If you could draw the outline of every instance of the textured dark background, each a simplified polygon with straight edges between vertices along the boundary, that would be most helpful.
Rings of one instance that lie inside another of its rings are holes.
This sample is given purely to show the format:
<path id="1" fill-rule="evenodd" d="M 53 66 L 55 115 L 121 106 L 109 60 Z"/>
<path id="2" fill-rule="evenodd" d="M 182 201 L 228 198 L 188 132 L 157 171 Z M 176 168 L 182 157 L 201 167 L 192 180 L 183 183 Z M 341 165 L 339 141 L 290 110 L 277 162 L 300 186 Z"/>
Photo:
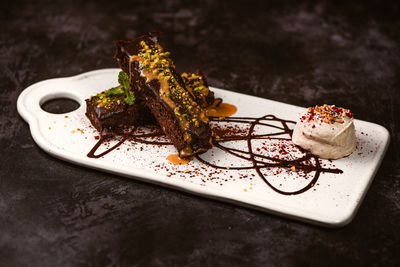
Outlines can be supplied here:
<path id="1" fill-rule="evenodd" d="M 351 265 L 400 266 L 400 164 L 399 148 L 400 62 L 400 13 L 398 1 L 249 1 L 236 2 L 196 1 L 140 1 L 134 2 L 114 0 L 96 2 L 74 1 L 1 1 L 0 17 L 0 266 L 144 266 L 219 266 L 239 265 L 248 266 L 334 266 Z M 326 229 L 286 219 L 79 167 L 56 159 L 43 152 L 32 140 L 28 126 L 16 112 L 16 100 L 22 90 L 33 83 L 50 78 L 73 75 L 100 68 L 115 67 L 112 43 L 113 39 L 129 39 L 157 28 L 164 32 L 163 44 L 169 49 L 180 71 L 202 69 L 214 86 L 301 106 L 330 103 L 351 108 L 357 118 L 381 124 L 390 130 L 392 140 L 388 152 L 357 215 L 351 224 L 341 229 Z"/>

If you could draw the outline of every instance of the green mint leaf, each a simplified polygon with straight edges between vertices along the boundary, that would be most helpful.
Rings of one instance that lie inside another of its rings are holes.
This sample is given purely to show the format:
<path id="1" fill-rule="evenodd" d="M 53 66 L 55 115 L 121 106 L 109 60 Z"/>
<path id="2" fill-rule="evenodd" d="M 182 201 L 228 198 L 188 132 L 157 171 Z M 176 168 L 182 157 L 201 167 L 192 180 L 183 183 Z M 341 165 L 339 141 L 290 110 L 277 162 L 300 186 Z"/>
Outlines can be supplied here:
<path id="1" fill-rule="evenodd" d="M 106 93 L 103 93 L 107 96 L 117 95 L 121 95 L 125 93 L 124 92 L 123 88 L 119 87 L 116 87 L 112 88 L 104 92 Z"/>
<path id="2" fill-rule="evenodd" d="M 135 101 L 135 97 L 133 92 L 130 89 L 130 82 L 129 77 L 125 72 L 121 71 L 120 70 L 118 77 L 118 81 L 122 87 L 121 89 L 125 94 L 126 97 L 124 99 L 125 103 L 130 106 L 131 105 L 133 105 Z"/>
<path id="3" fill-rule="evenodd" d="M 135 97 L 132 91 L 128 91 L 126 96 L 124 100 L 125 100 L 126 104 L 130 105 L 129 106 L 134 104 L 135 100 Z"/>
<path id="4" fill-rule="evenodd" d="M 125 91 L 129 90 L 130 86 L 129 76 L 124 72 L 122 71 L 120 71 L 118 77 L 118 81 L 123 88 L 124 86 Z"/>

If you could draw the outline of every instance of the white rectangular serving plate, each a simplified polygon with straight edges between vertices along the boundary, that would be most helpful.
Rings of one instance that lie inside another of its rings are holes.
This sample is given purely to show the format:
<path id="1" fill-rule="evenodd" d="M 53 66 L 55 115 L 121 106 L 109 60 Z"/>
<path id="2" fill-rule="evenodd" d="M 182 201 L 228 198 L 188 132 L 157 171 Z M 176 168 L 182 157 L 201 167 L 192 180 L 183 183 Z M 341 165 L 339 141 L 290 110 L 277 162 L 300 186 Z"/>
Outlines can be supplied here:
<path id="1" fill-rule="evenodd" d="M 99 135 L 85 116 L 86 105 L 84 100 L 106 89 L 116 86 L 119 69 L 101 69 L 71 77 L 46 80 L 30 86 L 21 93 L 17 101 L 18 112 L 29 125 L 32 136 L 37 144 L 45 151 L 56 157 L 79 165 L 200 195 L 311 223 L 329 227 L 339 227 L 347 224 L 352 220 L 376 173 L 388 146 L 390 137 L 388 131 L 380 125 L 359 120 L 355 120 L 357 143 L 357 150 L 348 157 L 333 161 L 319 160 L 322 166 L 342 169 L 342 174 L 322 172 L 314 186 L 303 193 L 295 195 L 283 195 L 273 190 L 257 173 L 254 169 L 232 170 L 220 170 L 205 165 L 196 159 L 185 165 L 173 165 L 165 159 L 168 155 L 177 153 L 172 145 L 156 146 L 126 141 L 117 149 L 98 159 L 88 158 L 87 154 L 98 141 L 94 137 Z M 215 88 L 209 88 L 215 92 L 216 97 L 221 97 L 225 102 L 235 104 L 239 111 L 232 117 L 260 117 L 270 114 L 282 119 L 296 121 L 299 114 L 304 108 Z M 277 175 L 274 169 L 265 173 L 267 180 L 281 191 L 294 191 L 310 183 L 312 172 L 305 177 L 289 170 L 279 170 Z M 81 104 L 78 109 L 66 114 L 52 114 L 42 110 L 41 104 L 53 98 L 72 98 Z M 226 153 L 216 148 L 200 156 L 219 165 L 230 166 L 249 166 L 249 162 Z M 247 146 L 245 141 L 228 143 L 225 145 L 245 150 Z M 254 141 L 253 148 L 259 148 L 267 142 L 266 146 L 271 146 L 270 139 Z M 259 131 L 274 131 L 275 128 L 260 127 Z"/>

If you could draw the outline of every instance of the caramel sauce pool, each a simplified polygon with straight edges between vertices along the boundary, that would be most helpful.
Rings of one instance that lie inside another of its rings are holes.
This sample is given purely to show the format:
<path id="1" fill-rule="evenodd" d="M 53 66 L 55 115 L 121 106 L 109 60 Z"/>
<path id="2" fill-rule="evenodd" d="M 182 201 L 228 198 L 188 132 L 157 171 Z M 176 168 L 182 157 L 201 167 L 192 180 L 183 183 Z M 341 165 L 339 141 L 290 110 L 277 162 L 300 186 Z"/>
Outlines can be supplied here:
<path id="1" fill-rule="evenodd" d="M 236 113 L 237 111 L 237 107 L 234 105 L 226 103 L 221 103 L 221 104 L 214 108 L 210 108 L 206 110 L 207 117 L 208 116 L 219 117 L 223 116 L 228 117 Z"/>
<path id="2" fill-rule="evenodd" d="M 175 165 L 181 164 L 183 165 L 188 164 L 191 160 L 193 158 L 185 159 L 181 158 L 180 159 L 179 154 L 173 154 L 169 155 L 166 159 L 170 162 Z"/>

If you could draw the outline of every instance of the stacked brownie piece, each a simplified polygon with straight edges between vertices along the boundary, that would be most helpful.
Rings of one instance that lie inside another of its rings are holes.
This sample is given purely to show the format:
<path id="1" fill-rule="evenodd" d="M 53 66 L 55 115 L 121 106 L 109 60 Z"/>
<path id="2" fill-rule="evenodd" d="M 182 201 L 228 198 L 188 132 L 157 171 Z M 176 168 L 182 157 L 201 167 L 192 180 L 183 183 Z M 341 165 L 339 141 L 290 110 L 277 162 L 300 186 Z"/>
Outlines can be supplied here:
<path id="1" fill-rule="evenodd" d="M 129 77 L 130 89 L 136 98 L 134 103 L 129 103 L 121 99 L 128 94 L 121 96 L 114 96 L 115 100 L 111 100 L 112 104 L 105 107 L 99 99 L 99 95 L 87 101 L 87 115 L 93 124 L 101 133 L 115 130 L 115 133 L 120 134 L 126 126 L 132 126 L 151 122 L 153 117 L 157 123 L 179 152 L 179 157 L 190 157 L 197 153 L 206 152 L 211 146 L 211 130 L 205 108 L 221 101 L 215 100 L 214 95 L 209 89 L 204 76 L 199 71 L 195 74 L 189 73 L 178 74 L 168 52 L 164 51 L 158 41 L 158 33 L 153 32 L 147 35 L 142 36 L 132 41 L 119 40 L 115 42 L 116 51 L 115 56 L 123 72 Z"/>

